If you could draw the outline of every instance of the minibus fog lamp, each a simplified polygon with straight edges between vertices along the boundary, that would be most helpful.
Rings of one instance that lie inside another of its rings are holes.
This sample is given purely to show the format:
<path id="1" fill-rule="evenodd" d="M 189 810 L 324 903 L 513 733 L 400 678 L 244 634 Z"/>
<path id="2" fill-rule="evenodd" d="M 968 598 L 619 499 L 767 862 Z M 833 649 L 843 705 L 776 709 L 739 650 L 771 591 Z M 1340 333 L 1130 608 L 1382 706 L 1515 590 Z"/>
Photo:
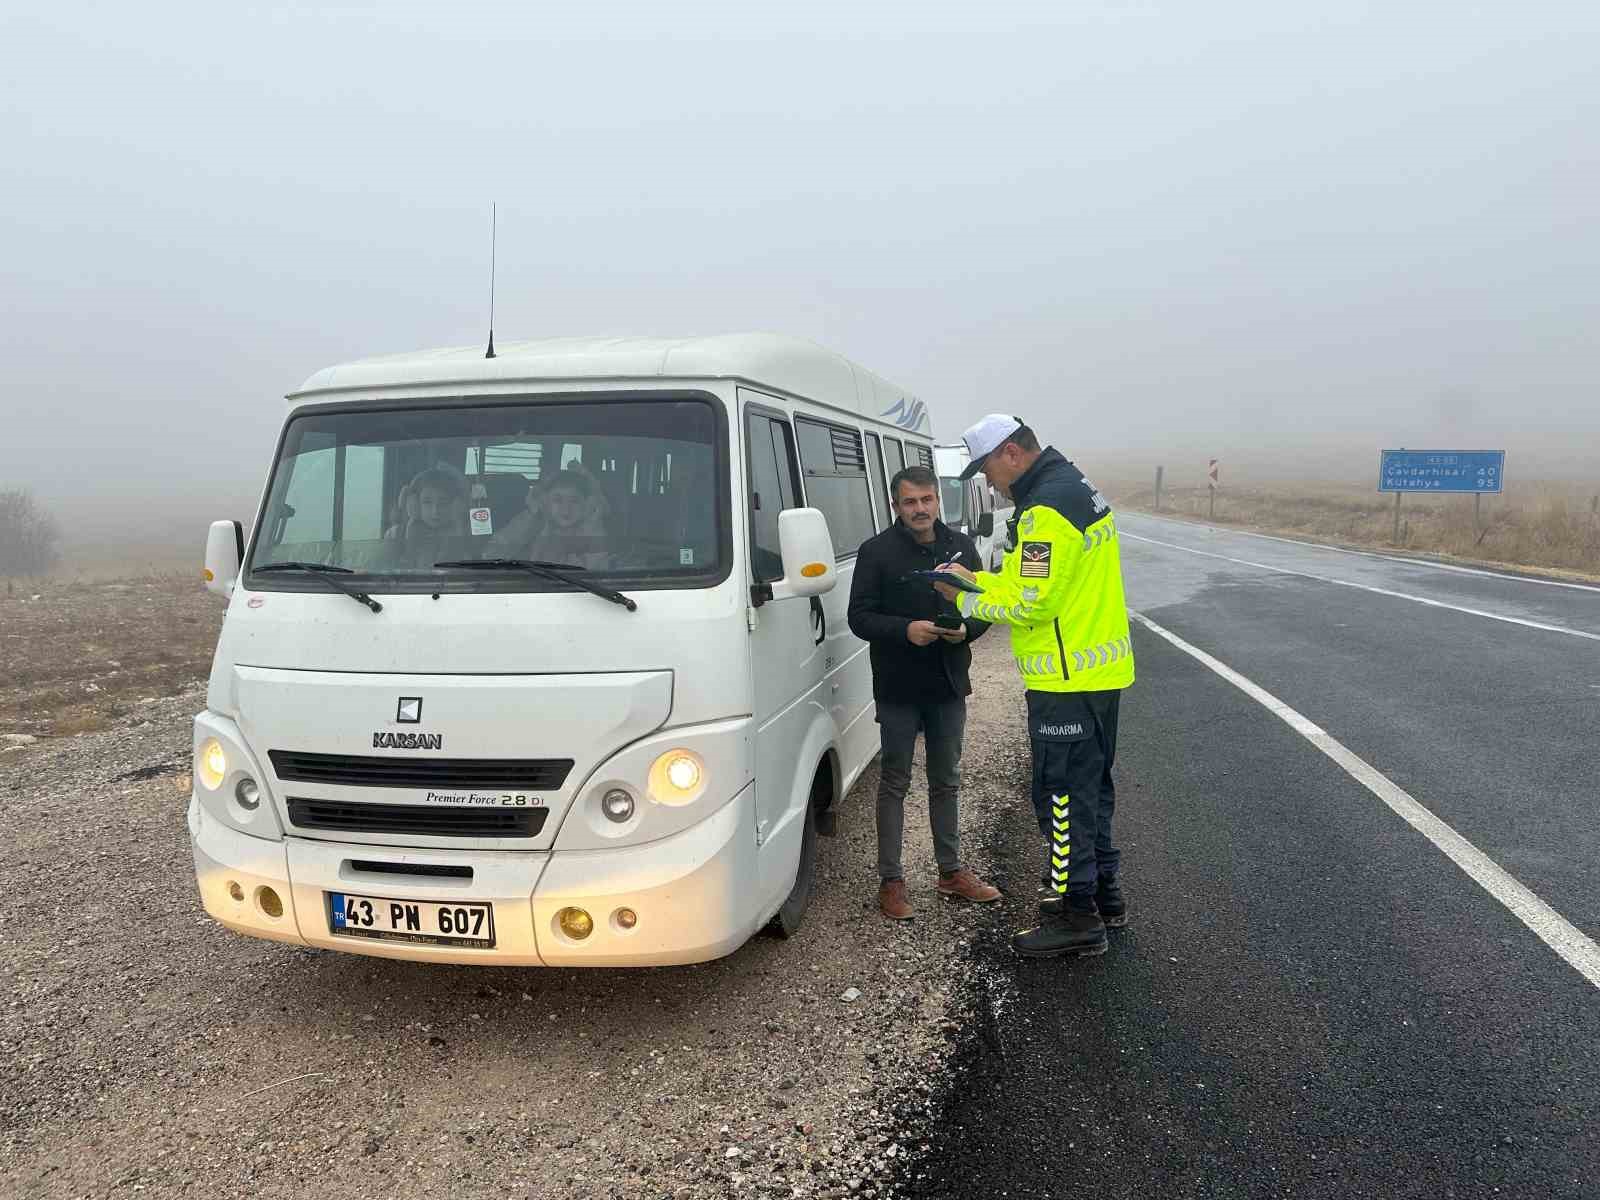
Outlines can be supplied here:
<path id="1" fill-rule="evenodd" d="M 569 907 L 561 909 L 557 916 L 559 927 L 565 935 L 575 940 L 584 940 L 593 932 L 593 919 L 584 909 Z"/>
<path id="2" fill-rule="evenodd" d="M 238 802 L 244 809 L 252 811 L 258 807 L 260 800 L 259 787 L 253 779 L 247 776 L 241 779 L 236 786 L 235 795 Z"/>
<path id="3" fill-rule="evenodd" d="M 281 917 L 284 911 L 282 901 L 274 889 L 270 887 L 262 886 L 257 893 L 257 902 L 262 912 L 268 917 L 274 919 Z"/>
<path id="4" fill-rule="evenodd" d="M 203 784 L 211 791 L 219 788 L 227 772 L 227 760 L 222 745 L 215 739 L 210 739 L 203 746 L 198 757 L 197 772 Z"/>
<path id="5" fill-rule="evenodd" d="M 637 914 L 633 909 L 624 907 L 617 910 L 615 916 L 618 925 L 625 930 L 633 929 L 637 923 Z"/>
<path id="6" fill-rule="evenodd" d="M 625 823 L 633 816 L 635 808 L 633 797 L 625 790 L 619 788 L 607 791 L 602 798 L 601 806 L 606 818 L 617 823 Z"/>

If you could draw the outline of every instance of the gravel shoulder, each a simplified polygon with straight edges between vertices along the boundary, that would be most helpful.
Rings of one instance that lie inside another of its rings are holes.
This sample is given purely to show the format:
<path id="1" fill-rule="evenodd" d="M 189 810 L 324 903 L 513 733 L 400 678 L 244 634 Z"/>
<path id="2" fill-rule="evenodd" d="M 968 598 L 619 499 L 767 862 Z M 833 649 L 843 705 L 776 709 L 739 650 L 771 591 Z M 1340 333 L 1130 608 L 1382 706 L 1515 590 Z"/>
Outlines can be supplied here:
<path id="1" fill-rule="evenodd" d="M 184 819 L 191 717 L 204 703 L 198 681 L 178 696 L 142 703 L 115 728 L 30 744 L 0 757 L 0 831 L 9 859 L 0 905 L 7 1015 L 0 1038 L 0 1193 L 19 1196 L 246 1194 L 634 1196 L 887 1195 L 903 1159 L 925 1153 L 946 1061 L 963 1020 L 968 943 L 1017 904 L 979 909 L 938 899 L 920 764 L 908 803 L 906 865 L 917 920 L 895 925 L 877 915 L 871 767 L 845 801 L 839 837 L 822 840 L 817 889 L 801 935 L 787 942 L 760 936 L 724 960 L 694 967 L 621 971 L 491 969 L 413 964 L 296 948 L 235 936 L 209 921 L 198 904 Z M 1021 705 L 1002 635 L 976 645 L 962 817 L 967 859 L 988 873 L 986 827 L 1019 804 L 1013 774 Z"/>

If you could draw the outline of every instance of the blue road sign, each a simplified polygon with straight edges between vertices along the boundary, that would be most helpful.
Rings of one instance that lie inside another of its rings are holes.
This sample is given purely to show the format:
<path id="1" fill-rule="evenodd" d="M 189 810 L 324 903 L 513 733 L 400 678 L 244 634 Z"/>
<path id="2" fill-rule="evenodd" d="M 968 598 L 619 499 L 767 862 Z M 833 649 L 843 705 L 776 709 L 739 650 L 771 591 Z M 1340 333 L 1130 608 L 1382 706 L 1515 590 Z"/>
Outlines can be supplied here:
<path id="1" fill-rule="evenodd" d="M 1502 489 L 1505 451 L 1385 450 L 1381 452 L 1379 492 L 1409 492 L 1500 493 Z"/>

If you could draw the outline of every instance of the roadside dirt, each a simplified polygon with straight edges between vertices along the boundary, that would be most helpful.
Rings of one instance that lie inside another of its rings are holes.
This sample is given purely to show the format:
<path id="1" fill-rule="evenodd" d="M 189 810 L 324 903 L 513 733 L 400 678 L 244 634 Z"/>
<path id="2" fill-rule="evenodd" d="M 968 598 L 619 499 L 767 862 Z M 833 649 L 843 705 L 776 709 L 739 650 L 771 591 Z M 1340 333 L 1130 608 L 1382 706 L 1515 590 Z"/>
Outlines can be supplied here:
<path id="1" fill-rule="evenodd" d="M 300 949 L 238 937 L 211 923 L 197 903 L 185 826 L 190 716 L 203 706 L 204 655 L 182 655 L 207 617 L 204 605 L 145 584 L 108 595 L 150 623 L 145 636 L 116 620 L 59 636 L 97 645 L 112 659 L 135 643 L 183 679 L 187 690 L 106 718 L 111 729 L 43 740 L 0 756 L 0 832 L 10 860 L 0 903 L 7 1013 L 0 1042 L 0 1194 L 24 1197 L 129 1195 L 674 1197 L 885 1195 L 901 1159 L 926 1152 L 933 1104 L 960 1019 L 967 942 L 1006 914 L 938 900 L 920 777 L 908 802 L 907 874 L 918 919 L 893 925 L 876 913 L 871 768 L 844 804 L 840 837 L 822 841 L 817 890 L 801 935 L 786 942 L 760 936 L 726 959 L 697 967 L 595 972 L 426 966 Z M 1013 806 L 1021 705 L 1002 633 L 976 646 L 962 818 L 969 862 L 986 872 L 986 828 Z M 28 603 L 29 629 L 52 628 L 69 607 Z"/>
<path id="2" fill-rule="evenodd" d="M 134 714 L 142 701 L 169 696 L 207 674 L 225 606 L 221 598 L 205 592 L 195 572 L 99 582 L 43 580 L 0 587 L 0 733 L 49 738 L 109 728 Z"/>

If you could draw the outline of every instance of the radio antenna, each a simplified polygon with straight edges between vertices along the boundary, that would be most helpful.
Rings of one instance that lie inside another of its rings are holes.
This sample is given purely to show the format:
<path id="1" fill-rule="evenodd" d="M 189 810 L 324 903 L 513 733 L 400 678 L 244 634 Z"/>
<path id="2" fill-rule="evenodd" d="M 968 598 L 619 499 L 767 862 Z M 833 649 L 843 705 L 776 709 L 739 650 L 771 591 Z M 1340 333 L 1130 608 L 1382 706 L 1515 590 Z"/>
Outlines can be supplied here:
<path id="1" fill-rule="evenodd" d="M 495 272 L 497 225 L 497 204 L 491 204 L 491 252 L 489 330 L 485 359 L 494 359 L 496 355 L 494 345 L 494 334 Z"/>

